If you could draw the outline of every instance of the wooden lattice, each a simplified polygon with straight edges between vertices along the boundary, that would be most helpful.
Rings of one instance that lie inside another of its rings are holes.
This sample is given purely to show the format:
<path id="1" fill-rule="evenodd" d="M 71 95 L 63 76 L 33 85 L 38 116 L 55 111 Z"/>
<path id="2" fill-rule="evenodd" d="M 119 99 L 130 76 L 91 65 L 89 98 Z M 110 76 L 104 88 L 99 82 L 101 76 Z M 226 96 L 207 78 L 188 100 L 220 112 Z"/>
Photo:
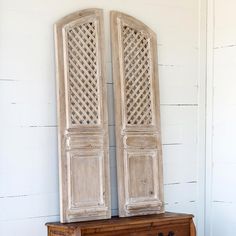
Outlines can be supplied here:
<path id="1" fill-rule="evenodd" d="M 126 25 L 122 27 L 122 32 L 124 60 L 125 87 L 126 103 L 126 107 L 127 125 L 148 125 L 152 123 L 152 115 L 151 92 L 150 63 L 150 47 L 149 40 L 140 32 Z"/>
<path id="2" fill-rule="evenodd" d="M 98 94 L 97 59 L 97 54 L 96 50 L 97 46 L 97 33 L 96 27 L 94 22 L 90 22 L 81 24 L 74 26 L 67 31 L 68 55 L 68 64 L 69 66 L 68 71 L 70 94 L 70 99 L 71 121 L 72 125 L 95 125 L 99 123 Z"/>

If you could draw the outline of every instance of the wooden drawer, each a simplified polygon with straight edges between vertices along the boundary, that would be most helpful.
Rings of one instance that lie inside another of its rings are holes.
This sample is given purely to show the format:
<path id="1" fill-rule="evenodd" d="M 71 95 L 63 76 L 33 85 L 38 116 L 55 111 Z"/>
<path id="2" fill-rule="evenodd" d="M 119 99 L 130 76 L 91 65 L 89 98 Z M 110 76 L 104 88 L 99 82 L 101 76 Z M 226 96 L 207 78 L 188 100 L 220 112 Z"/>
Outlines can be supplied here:
<path id="1" fill-rule="evenodd" d="M 196 236 L 195 229 L 192 218 L 192 215 L 185 214 L 165 213 L 165 214 L 134 217 L 121 218 L 115 217 L 111 219 L 107 220 L 101 220 L 95 221 L 65 224 L 57 223 L 48 223 L 48 236 L 114 236 Z"/>
<path id="2" fill-rule="evenodd" d="M 49 228 L 48 231 L 48 236 L 69 236 L 70 234 L 68 230 L 69 229 L 61 230 L 63 229 Z M 73 235 L 72 233 L 71 235 Z"/>
<path id="3" fill-rule="evenodd" d="M 144 228 L 142 227 L 134 227 L 118 230 L 119 229 L 110 230 L 106 232 L 105 231 L 100 229 L 96 229 L 95 231 L 88 233 L 88 231 L 83 233 L 82 234 L 82 235 L 91 236 L 118 236 L 122 235 L 123 236 L 145 236 L 143 235 L 152 236 L 189 236 L 190 234 L 190 228 L 189 223 L 185 223 L 187 224 L 179 224 L 156 227 L 148 226 Z"/>

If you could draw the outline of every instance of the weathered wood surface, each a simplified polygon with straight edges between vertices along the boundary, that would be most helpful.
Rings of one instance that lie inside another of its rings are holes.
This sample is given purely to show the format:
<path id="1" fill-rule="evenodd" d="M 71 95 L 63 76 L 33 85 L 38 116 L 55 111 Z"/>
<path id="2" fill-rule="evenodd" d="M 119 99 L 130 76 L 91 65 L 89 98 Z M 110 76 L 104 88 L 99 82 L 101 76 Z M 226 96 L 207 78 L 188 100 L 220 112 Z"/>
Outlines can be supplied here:
<path id="1" fill-rule="evenodd" d="M 65 222 L 82 221 L 86 220 L 110 218 L 111 214 L 110 205 L 110 192 L 108 142 L 108 126 L 106 80 L 104 57 L 103 11 L 99 9 L 88 9 L 71 14 L 65 17 L 56 23 L 55 28 L 57 71 L 58 111 L 59 147 L 60 177 L 61 221 Z"/>
<path id="2" fill-rule="evenodd" d="M 156 34 L 141 22 L 134 18 L 120 12 L 111 11 L 111 32 L 112 54 L 115 106 L 116 140 L 117 150 L 116 148 L 118 182 L 119 216 L 133 216 L 134 215 L 160 213 L 164 212 L 163 191 L 162 160 L 161 134 L 160 131 L 160 113 L 159 88 L 157 74 L 157 48 Z"/>

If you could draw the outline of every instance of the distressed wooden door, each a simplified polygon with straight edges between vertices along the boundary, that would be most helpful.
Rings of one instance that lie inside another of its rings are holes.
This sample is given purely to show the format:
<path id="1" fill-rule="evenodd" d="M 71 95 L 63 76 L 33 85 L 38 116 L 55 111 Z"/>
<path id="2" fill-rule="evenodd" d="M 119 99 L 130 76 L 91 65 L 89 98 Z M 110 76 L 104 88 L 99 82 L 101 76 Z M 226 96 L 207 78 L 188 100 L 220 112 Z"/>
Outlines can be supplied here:
<path id="1" fill-rule="evenodd" d="M 58 109 L 58 126 L 59 146 L 60 184 L 61 222 L 69 222 L 108 218 L 111 216 L 110 207 L 109 157 L 108 156 L 108 133 L 107 102 L 106 83 L 104 63 L 104 49 L 103 12 L 99 9 L 88 9 L 71 14 L 65 17 L 56 23 L 55 28 L 57 71 Z"/>
<path id="2" fill-rule="evenodd" d="M 157 73 L 157 58 L 156 47 L 157 43 L 155 33 L 141 22 L 134 18 L 119 12 L 113 11 L 111 14 L 111 28 L 114 88 L 115 100 L 116 133 L 118 182 L 119 213 L 120 217 L 145 214 L 161 213 L 164 211 L 163 196 L 162 157 L 160 126 L 160 114 L 159 93 Z"/>

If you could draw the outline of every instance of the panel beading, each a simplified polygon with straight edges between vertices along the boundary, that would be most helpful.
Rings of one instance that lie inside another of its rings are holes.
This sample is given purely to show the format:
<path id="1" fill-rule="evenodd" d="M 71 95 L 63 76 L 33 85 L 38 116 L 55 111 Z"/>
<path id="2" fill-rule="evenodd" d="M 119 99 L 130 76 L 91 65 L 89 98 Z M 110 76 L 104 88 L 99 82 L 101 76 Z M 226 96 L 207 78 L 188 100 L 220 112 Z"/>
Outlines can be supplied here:
<path id="1" fill-rule="evenodd" d="M 125 87 L 126 109 L 126 117 L 128 125 L 148 125 L 152 124 L 152 114 L 151 91 L 150 58 L 150 43 L 148 38 L 140 32 L 126 25 L 122 27 L 122 33 L 124 60 L 124 67 Z"/>
<path id="2" fill-rule="evenodd" d="M 97 62 L 97 41 L 96 26 L 94 22 L 89 22 L 71 27 L 67 32 L 68 60 L 68 83 L 70 94 L 69 98 L 70 100 L 70 117 L 72 125 L 96 125 L 100 123 L 99 118 L 99 103 L 98 78 L 97 71 L 98 67 Z"/>

